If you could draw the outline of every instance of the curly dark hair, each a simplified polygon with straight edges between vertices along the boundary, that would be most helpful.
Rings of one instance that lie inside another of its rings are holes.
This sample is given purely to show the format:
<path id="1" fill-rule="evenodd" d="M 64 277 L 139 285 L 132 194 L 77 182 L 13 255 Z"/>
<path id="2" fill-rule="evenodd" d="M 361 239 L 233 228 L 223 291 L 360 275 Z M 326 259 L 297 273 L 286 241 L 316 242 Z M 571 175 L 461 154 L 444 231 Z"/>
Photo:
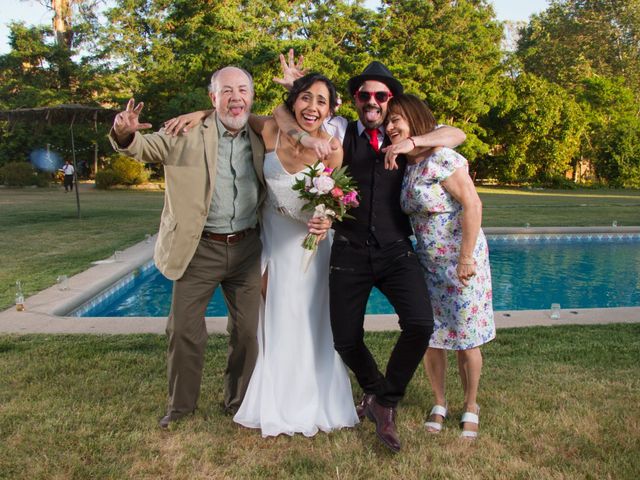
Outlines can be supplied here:
<path id="1" fill-rule="evenodd" d="M 312 85 L 317 82 L 323 82 L 327 86 L 329 93 L 329 102 L 330 114 L 333 115 L 337 106 L 337 93 L 334 85 L 328 78 L 321 74 L 317 73 L 310 73 L 294 81 L 292 88 L 288 93 L 283 94 L 284 103 L 289 111 L 294 114 L 293 107 L 299 95 L 306 90 Z"/>

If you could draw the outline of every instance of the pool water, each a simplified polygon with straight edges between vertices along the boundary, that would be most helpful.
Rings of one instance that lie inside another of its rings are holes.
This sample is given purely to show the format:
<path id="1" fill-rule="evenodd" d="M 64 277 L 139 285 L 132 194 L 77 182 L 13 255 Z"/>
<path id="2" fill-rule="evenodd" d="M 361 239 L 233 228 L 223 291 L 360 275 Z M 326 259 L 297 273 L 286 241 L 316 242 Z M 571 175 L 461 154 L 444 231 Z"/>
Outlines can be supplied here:
<path id="1" fill-rule="evenodd" d="M 562 308 L 596 308 L 640 306 L 640 243 L 629 242 L 620 244 L 604 243 L 583 244 L 579 243 L 558 244 L 504 245 L 490 249 L 490 260 L 492 272 L 494 310 L 548 309 L 552 303 L 559 303 Z"/>
<path id="2" fill-rule="evenodd" d="M 520 242 L 504 241 L 504 236 L 502 241 L 489 239 L 492 274 L 494 310 L 515 310 L 548 309 L 552 303 L 559 303 L 562 308 L 596 308 L 640 306 L 640 240 L 597 241 L 550 241 Z M 163 317 L 168 315 L 171 301 L 172 282 L 163 277 L 153 265 L 149 264 L 131 275 L 119 285 L 70 314 L 85 317 L 124 317 L 128 316 Z M 374 288 L 367 306 L 367 314 L 386 314 L 395 312 L 384 296 Z M 215 293 L 207 309 L 207 316 L 227 316 L 227 311 L 219 288 Z"/>

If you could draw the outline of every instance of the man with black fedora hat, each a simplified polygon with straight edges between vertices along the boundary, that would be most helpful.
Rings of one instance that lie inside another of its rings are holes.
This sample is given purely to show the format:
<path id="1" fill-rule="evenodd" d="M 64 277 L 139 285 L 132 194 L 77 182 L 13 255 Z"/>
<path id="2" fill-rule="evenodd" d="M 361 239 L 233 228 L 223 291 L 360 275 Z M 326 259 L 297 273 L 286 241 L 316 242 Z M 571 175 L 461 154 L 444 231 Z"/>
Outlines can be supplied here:
<path id="1" fill-rule="evenodd" d="M 353 218 L 334 224 L 335 234 L 331 255 L 330 296 L 331 322 L 335 347 L 345 363 L 354 373 L 364 392 L 363 399 L 356 408 L 360 419 L 367 417 L 375 422 L 377 435 L 384 445 L 397 453 L 401 446 L 395 423 L 396 407 L 426 351 L 433 326 L 433 316 L 423 273 L 409 238 L 412 232 L 407 216 L 401 210 L 400 195 L 406 160 L 401 154 L 413 150 L 416 144 L 426 148 L 440 146 L 455 147 L 464 141 L 466 135 L 457 128 L 443 126 L 430 133 L 390 148 L 390 142 L 383 129 L 390 97 L 403 93 L 403 86 L 381 62 L 373 61 L 362 72 L 348 81 L 348 91 L 354 100 L 359 120 L 348 123 L 343 141 L 344 163 L 359 186 L 360 206 L 349 211 Z M 401 332 L 383 375 L 364 341 L 364 318 L 367 300 L 373 287 L 377 287 L 389 300 L 398 315 Z M 303 146 L 321 151 L 323 147 L 314 145 L 317 141 L 304 133 L 292 119 L 275 112 L 282 131 L 297 139 Z M 397 161 L 396 168 L 385 168 L 385 150 L 388 158 Z"/>

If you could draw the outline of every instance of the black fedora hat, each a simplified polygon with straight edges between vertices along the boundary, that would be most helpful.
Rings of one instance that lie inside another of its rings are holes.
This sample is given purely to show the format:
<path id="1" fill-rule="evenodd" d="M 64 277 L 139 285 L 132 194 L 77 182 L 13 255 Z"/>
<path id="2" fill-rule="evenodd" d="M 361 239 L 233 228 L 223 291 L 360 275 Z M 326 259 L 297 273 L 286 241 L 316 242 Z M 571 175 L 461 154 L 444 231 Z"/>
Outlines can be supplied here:
<path id="1" fill-rule="evenodd" d="M 350 79 L 347 86 L 350 93 L 353 96 L 359 87 L 367 80 L 374 80 L 382 82 L 388 86 L 393 95 L 398 95 L 403 93 L 403 85 L 396 79 L 393 76 L 386 66 L 377 61 L 373 61 L 365 68 L 361 74 Z"/>

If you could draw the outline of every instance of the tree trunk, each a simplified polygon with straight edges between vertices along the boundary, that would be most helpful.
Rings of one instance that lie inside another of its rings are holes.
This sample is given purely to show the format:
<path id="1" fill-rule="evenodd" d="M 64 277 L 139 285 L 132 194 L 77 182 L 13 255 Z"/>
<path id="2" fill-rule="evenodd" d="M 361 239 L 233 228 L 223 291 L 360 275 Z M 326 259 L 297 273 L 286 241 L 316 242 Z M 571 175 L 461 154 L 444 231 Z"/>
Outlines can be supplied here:
<path id="1" fill-rule="evenodd" d="M 53 25 L 57 43 L 65 46 L 69 49 L 71 48 L 72 44 L 73 33 L 71 24 L 72 14 L 72 4 L 73 0 L 51 0 L 52 8 L 54 12 Z"/>
<path id="2" fill-rule="evenodd" d="M 579 183 L 581 174 L 580 170 L 581 168 L 581 161 L 582 157 L 579 158 L 581 159 L 574 159 L 572 163 L 574 164 L 572 166 L 573 170 L 572 181 L 575 183 Z"/>

